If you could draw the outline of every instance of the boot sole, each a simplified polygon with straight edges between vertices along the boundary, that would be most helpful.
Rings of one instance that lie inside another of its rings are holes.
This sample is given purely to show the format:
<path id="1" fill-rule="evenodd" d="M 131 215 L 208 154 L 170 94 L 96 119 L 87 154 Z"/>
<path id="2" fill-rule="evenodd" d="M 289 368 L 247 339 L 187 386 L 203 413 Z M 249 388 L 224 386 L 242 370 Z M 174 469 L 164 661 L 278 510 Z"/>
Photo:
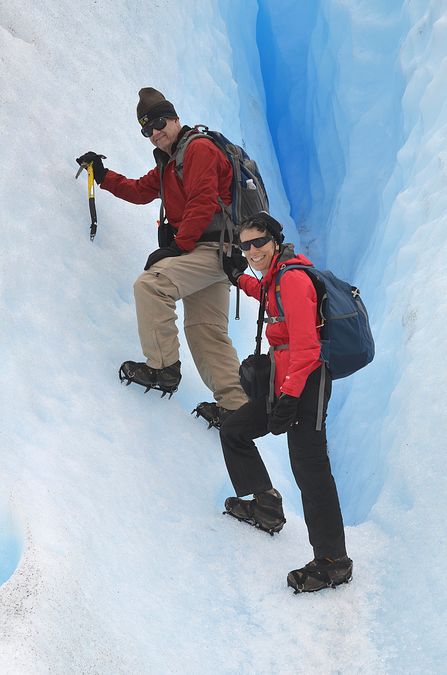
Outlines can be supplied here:
<path id="1" fill-rule="evenodd" d="M 152 384 L 148 384 L 129 377 L 120 369 L 119 376 L 121 383 L 127 386 L 131 385 L 133 383 L 145 388 L 145 394 L 151 390 L 162 391 L 162 397 L 169 393 L 169 399 L 178 389 L 178 385 L 170 387 L 164 387 L 156 383 Z"/>
<path id="2" fill-rule="evenodd" d="M 279 533 L 282 529 L 285 523 L 286 523 L 286 519 L 281 523 L 275 526 L 268 528 L 259 523 L 252 518 L 248 519 L 243 518 L 238 516 L 227 510 L 223 512 L 223 515 L 229 515 L 234 518 L 240 522 L 243 522 L 262 531 L 266 532 L 272 536 L 276 533 Z"/>
<path id="3" fill-rule="evenodd" d="M 169 399 L 178 390 L 178 386 L 170 388 L 165 388 L 159 385 L 153 385 L 149 386 L 135 380 L 130 379 L 122 378 L 121 383 L 128 386 L 134 383 L 141 387 L 145 387 L 145 394 L 153 390 L 162 392 L 162 398 L 168 394 L 169 394 Z"/>

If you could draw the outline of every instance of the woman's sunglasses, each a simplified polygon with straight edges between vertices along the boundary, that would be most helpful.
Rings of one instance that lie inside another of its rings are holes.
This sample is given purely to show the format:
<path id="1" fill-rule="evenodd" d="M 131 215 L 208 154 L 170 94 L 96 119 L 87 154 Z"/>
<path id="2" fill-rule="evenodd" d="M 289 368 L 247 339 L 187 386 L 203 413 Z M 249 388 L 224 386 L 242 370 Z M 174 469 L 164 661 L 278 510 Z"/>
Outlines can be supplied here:
<path id="1" fill-rule="evenodd" d="M 154 130 L 161 130 L 165 128 L 167 124 L 166 118 L 161 117 L 146 124 L 142 127 L 141 132 L 145 138 L 150 138 L 152 135 Z"/>
<path id="2" fill-rule="evenodd" d="M 256 248 L 260 248 L 267 244 L 268 242 L 273 240 L 272 236 L 267 235 L 267 236 L 260 237 L 250 240 L 239 243 L 239 248 L 245 252 L 249 251 L 252 244 Z"/>

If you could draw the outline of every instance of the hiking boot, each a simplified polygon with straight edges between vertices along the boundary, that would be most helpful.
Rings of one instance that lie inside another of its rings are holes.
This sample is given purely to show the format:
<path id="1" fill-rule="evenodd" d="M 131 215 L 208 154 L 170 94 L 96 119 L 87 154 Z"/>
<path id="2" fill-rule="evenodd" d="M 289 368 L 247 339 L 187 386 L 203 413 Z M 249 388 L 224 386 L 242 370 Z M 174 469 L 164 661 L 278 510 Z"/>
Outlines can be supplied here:
<path id="1" fill-rule="evenodd" d="M 264 492 L 254 496 L 253 500 L 247 500 L 236 497 L 231 497 L 226 499 L 225 504 L 226 513 L 240 520 L 258 528 L 268 532 L 272 535 L 282 529 L 286 521 L 282 506 L 282 497 L 278 491 L 274 489 L 274 495 L 268 492 Z"/>
<path id="2" fill-rule="evenodd" d="M 315 559 L 302 568 L 289 572 L 287 579 L 287 584 L 294 589 L 295 594 L 303 592 L 315 592 L 329 587 L 334 588 L 338 585 L 350 582 L 352 578 L 353 562 L 349 557 L 345 556 L 336 559 L 326 558 Z"/>
<path id="3" fill-rule="evenodd" d="M 163 391 L 168 392 L 174 393 L 178 388 L 181 379 L 181 375 L 180 370 L 181 362 L 177 360 L 177 362 L 167 367 L 160 369 L 156 369 L 156 378 L 158 387 Z"/>
<path id="4" fill-rule="evenodd" d="M 139 363 L 132 361 L 126 361 L 120 366 L 119 375 L 121 382 L 126 381 L 127 386 L 133 382 L 145 387 L 147 392 L 151 388 L 157 384 L 157 371 L 149 366 L 145 363 Z"/>
<path id="5" fill-rule="evenodd" d="M 208 429 L 213 427 L 219 429 L 223 423 L 235 410 L 228 410 L 219 406 L 215 403 L 207 402 L 202 402 L 193 410 L 191 414 L 196 413 L 196 417 L 202 416 L 208 423 Z"/>
<path id="6" fill-rule="evenodd" d="M 174 393 L 177 389 L 181 379 L 180 368 L 180 360 L 170 366 L 160 369 L 155 369 L 149 366 L 145 363 L 137 363 L 133 361 L 126 361 L 120 366 L 119 375 L 121 382 L 126 381 L 126 386 L 133 382 L 146 387 L 146 392 L 152 389 L 158 389 L 165 393 Z"/>

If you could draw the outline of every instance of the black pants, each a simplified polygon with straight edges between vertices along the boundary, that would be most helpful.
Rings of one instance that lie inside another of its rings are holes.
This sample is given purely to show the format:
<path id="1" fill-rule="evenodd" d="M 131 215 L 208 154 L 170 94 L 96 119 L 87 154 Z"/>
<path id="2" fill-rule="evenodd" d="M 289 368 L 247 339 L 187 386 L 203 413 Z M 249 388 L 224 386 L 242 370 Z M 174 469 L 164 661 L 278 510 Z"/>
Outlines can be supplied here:
<path id="1" fill-rule="evenodd" d="M 315 557 L 340 557 L 346 554 L 343 522 L 336 487 L 327 453 L 326 431 L 324 422 L 332 385 L 329 373 L 327 373 L 324 396 L 323 423 L 321 431 L 316 431 L 316 423 L 321 369 L 319 368 L 309 376 L 299 402 L 298 424 L 290 429 L 287 433 L 290 460 L 292 471 L 301 493 L 305 521 L 308 529 L 310 543 L 313 548 Z M 220 434 L 226 465 L 237 496 L 241 497 L 266 491 L 272 488 L 271 480 L 253 439 L 264 436 L 268 433 L 267 424 L 268 419 L 265 398 L 247 403 L 234 413 L 223 423 Z"/>

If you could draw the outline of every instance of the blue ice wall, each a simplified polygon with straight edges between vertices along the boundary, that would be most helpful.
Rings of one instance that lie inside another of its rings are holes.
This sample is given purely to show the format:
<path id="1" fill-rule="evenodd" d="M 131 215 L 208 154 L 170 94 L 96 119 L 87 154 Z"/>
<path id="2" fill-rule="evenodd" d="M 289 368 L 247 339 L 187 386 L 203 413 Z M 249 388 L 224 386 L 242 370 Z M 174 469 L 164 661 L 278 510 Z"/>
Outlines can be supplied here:
<path id="1" fill-rule="evenodd" d="M 257 21 L 257 39 L 266 100 L 266 115 L 270 131 L 279 162 L 282 179 L 290 205 L 290 212 L 299 230 L 304 231 L 312 207 L 311 166 L 315 152 L 312 135 L 308 127 L 308 108 L 313 87 L 308 83 L 307 64 L 311 38 L 317 18 L 318 3 L 307 3 L 300 7 L 293 0 L 281 3 L 280 12 L 273 12 L 271 3 L 260 0 Z"/>
<path id="2" fill-rule="evenodd" d="M 319 266 L 332 268 L 336 274 L 360 286 L 373 320 L 380 313 L 380 297 L 375 295 L 381 272 L 371 273 L 371 260 L 366 274 L 362 264 L 400 185 L 388 186 L 392 174 L 395 184 L 399 174 L 395 172 L 398 152 L 404 142 L 402 99 L 406 83 L 399 59 L 402 42 L 408 31 L 408 22 L 400 1 L 371 0 L 367 5 L 350 0 L 308 0 L 304 2 L 259 0 L 257 39 L 264 81 L 267 116 L 293 218 L 298 230 L 301 249 Z M 388 368 L 388 376 L 381 388 L 383 395 L 378 399 L 364 397 L 370 409 L 367 420 L 358 413 L 353 400 L 347 400 L 357 378 L 336 383 L 332 400 L 329 430 L 336 449 L 349 447 L 349 451 L 334 454 L 332 462 L 347 523 L 357 523 L 367 518 L 383 486 L 386 467 L 383 454 L 375 443 L 365 451 L 365 429 L 372 420 L 382 419 L 398 373 Z M 350 408 L 356 421 L 346 444 L 345 429 L 337 429 L 341 411 Z M 386 186 L 390 202 L 383 200 Z"/>
<path id="3" fill-rule="evenodd" d="M 402 187 L 399 171 L 398 155 L 408 132 L 404 127 L 402 105 L 408 74 L 403 73 L 401 58 L 402 43 L 409 31 L 409 14 L 401 0 L 361 2 L 357 0 L 275 0 L 259 0 L 240 4 L 222 2 L 235 58 L 233 69 L 240 90 L 247 95 L 261 91 L 266 117 L 296 232 L 295 242 L 317 265 L 331 268 L 338 275 L 360 286 L 374 324 L 381 311 L 381 296 L 377 292 L 388 258 L 378 264 L 371 252 L 381 233 L 396 195 Z M 343 453 L 333 455 L 333 466 L 340 489 L 346 521 L 354 524 L 367 518 L 383 486 L 386 469 L 383 451 L 374 440 L 365 448 L 366 431 L 371 428 L 371 422 L 383 419 L 389 398 L 399 377 L 398 360 L 392 358 L 383 371 L 387 373 L 378 386 L 383 394 L 378 398 L 363 396 L 349 397 L 362 374 L 338 383 L 334 388 L 329 425 L 335 448 L 344 448 Z M 346 438 L 346 424 L 337 423 L 350 411 L 357 421 Z M 356 412 L 356 404 L 364 398 L 370 410 L 366 420 Z M 241 66 L 248 63 L 250 72 L 261 71 L 254 88 Z M 245 116 L 241 114 L 241 125 L 248 128 L 252 110 L 247 107 Z M 256 21 L 256 46 L 251 37 L 253 17 Z M 390 240 L 389 255 L 394 256 L 394 243 Z M 273 202 L 271 212 L 281 219 Z M 383 363 L 378 355 L 375 365 Z"/>
<path id="4" fill-rule="evenodd" d="M 257 0 L 245 0 L 241 3 L 218 0 L 220 12 L 227 26 L 232 55 L 231 70 L 238 92 L 239 104 L 239 121 L 242 144 L 258 163 L 268 190 L 271 210 L 284 225 L 288 241 L 299 243 L 295 222 L 291 219 L 287 192 L 285 188 L 285 178 L 279 165 L 280 156 L 276 147 L 275 139 L 266 125 L 266 118 L 270 116 L 269 109 L 272 102 L 265 97 L 268 92 L 265 82 L 265 74 L 261 60 L 263 53 L 258 47 L 259 40 L 255 28 L 259 11 Z M 272 53 L 276 55 L 276 48 Z"/>
<path id="5" fill-rule="evenodd" d="M 293 218 L 300 234 L 302 249 L 319 265 L 329 264 L 345 277 L 354 274 L 381 217 L 381 195 L 395 165 L 397 153 L 403 141 L 401 103 L 405 82 L 399 63 L 399 50 L 408 26 L 402 12 L 402 2 L 374 0 L 366 6 L 357 2 L 337 2 L 333 0 L 279 1 L 259 0 L 257 39 L 264 82 L 267 116 Z"/>

